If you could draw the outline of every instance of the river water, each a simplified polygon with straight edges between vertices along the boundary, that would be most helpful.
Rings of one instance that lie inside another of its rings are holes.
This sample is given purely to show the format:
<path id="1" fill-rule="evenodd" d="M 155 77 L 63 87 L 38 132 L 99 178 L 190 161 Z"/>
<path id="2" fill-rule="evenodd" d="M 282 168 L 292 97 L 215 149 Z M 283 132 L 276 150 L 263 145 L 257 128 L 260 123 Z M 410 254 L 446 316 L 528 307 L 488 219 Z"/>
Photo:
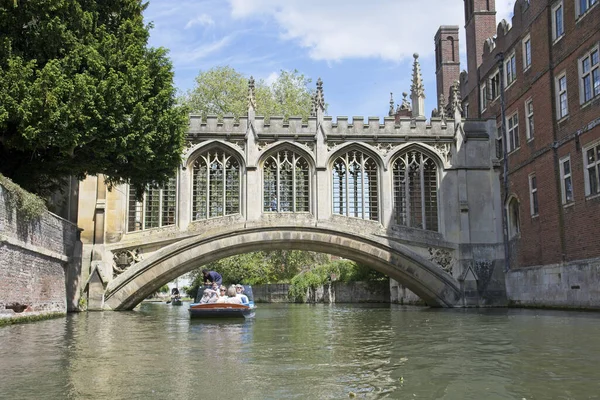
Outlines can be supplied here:
<path id="1" fill-rule="evenodd" d="M 421 399 L 600 399 L 600 314 L 593 313 L 508 309 L 446 310 L 397 306 L 268 304 L 259 304 L 255 319 L 242 321 L 205 321 L 188 319 L 186 303 L 183 307 L 146 303 L 135 311 L 72 314 L 64 318 L 0 328 L 0 399 L 337 399 L 360 398 Z"/>

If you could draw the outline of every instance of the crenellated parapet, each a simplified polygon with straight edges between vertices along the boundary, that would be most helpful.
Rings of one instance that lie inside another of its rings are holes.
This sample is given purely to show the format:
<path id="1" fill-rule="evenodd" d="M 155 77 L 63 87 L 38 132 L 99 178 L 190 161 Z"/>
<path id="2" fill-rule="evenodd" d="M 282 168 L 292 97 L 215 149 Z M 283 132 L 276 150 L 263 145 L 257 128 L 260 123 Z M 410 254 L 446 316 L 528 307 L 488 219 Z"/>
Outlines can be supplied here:
<path id="1" fill-rule="evenodd" d="M 389 135 L 394 136 L 405 136 L 426 137 L 445 136 L 453 132 L 454 120 L 434 117 L 429 120 L 406 117 L 394 118 L 396 117 L 372 117 L 354 116 L 350 118 L 346 116 L 339 116 L 334 120 L 332 116 L 324 116 L 321 125 L 328 135 L 339 135 L 356 137 Z M 201 116 L 191 114 L 187 140 L 193 140 L 201 137 L 216 136 L 228 138 L 246 134 L 248 126 L 248 117 L 240 117 L 237 121 L 232 117 L 219 117 L 209 115 L 204 121 Z M 297 135 L 315 135 L 318 121 L 316 117 L 310 117 L 307 122 L 303 122 L 301 117 L 290 117 L 286 120 L 281 116 L 271 116 L 267 122 L 264 116 L 256 116 L 253 122 L 253 126 L 258 136 L 264 135 L 271 136 L 287 137 Z"/>

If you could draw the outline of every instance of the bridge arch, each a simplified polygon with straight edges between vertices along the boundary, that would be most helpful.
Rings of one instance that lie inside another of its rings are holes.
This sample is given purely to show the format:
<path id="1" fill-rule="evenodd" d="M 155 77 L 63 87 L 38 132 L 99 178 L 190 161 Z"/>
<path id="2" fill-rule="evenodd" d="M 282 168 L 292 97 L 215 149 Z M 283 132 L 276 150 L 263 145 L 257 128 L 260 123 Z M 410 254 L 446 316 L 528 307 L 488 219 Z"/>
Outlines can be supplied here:
<path id="1" fill-rule="evenodd" d="M 402 244 L 375 235 L 364 236 L 335 227 L 295 226 L 278 226 L 267 225 L 248 228 L 236 226 L 191 237 L 163 248 L 148 258 L 134 265 L 108 284 L 104 297 L 103 309 L 130 310 L 164 284 L 200 266 L 222 258 L 252 251 L 281 249 L 314 251 L 336 255 L 369 265 L 373 268 L 400 282 L 432 306 L 451 307 L 457 305 L 461 298 L 460 286 L 455 279 L 430 261 L 420 256 Z"/>

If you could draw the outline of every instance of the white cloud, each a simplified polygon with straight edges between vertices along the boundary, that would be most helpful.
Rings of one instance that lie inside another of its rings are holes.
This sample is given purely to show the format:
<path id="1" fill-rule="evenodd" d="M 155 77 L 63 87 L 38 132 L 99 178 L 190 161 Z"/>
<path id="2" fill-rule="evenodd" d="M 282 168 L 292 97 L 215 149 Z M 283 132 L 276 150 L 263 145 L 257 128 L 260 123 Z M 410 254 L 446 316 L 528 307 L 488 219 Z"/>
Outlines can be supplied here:
<path id="1" fill-rule="evenodd" d="M 377 0 L 365 5 L 364 0 L 288 0 L 229 0 L 232 17 L 239 19 L 250 18 L 273 19 L 278 25 L 280 36 L 284 40 L 294 41 L 302 47 L 308 49 L 309 56 L 314 60 L 336 61 L 352 58 L 377 58 L 390 61 L 398 61 L 410 57 L 416 50 L 423 56 L 430 56 L 434 51 L 433 38 L 440 25 L 455 25 L 464 26 L 463 0 Z M 498 21 L 505 17 L 509 22 L 515 0 L 498 0 L 496 4 L 498 12 Z"/>
<path id="2" fill-rule="evenodd" d="M 211 26 L 215 24 L 214 20 L 208 15 L 206 14 L 202 14 L 197 17 L 187 22 L 186 26 L 185 24 L 185 29 L 189 29 L 195 25 L 207 26 Z"/>
<path id="3" fill-rule="evenodd" d="M 188 64 L 207 57 L 219 51 L 229 45 L 234 35 L 228 35 L 216 41 L 198 46 L 189 50 L 185 49 L 181 50 L 172 50 L 171 56 L 175 63 L 182 65 Z"/>
<path id="4" fill-rule="evenodd" d="M 433 53 L 433 37 L 439 25 L 463 22 L 462 0 L 424 0 L 417 2 L 413 0 L 384 0 L 372 1 L 366 7 L 364 0 L 285 0 L 230 0 L 232 17 L 240 19 L 253 17 L 274 19 L 279 27 L 281 39 L 293 41 L 307 49 L 311 58 L 318 60 L 337 61 L 350 58 L 379 58 L 385 60 L 398 61 L 411 56 L 416 50 L 424 55 Z"/>
<path id="5" fill-rule="evenodd" d="M 269 86 L 270 86 L 278 79 L 279 75 L 279 73 L 277 72 L 271 72 L 264 80 L 265 84 Z"/>

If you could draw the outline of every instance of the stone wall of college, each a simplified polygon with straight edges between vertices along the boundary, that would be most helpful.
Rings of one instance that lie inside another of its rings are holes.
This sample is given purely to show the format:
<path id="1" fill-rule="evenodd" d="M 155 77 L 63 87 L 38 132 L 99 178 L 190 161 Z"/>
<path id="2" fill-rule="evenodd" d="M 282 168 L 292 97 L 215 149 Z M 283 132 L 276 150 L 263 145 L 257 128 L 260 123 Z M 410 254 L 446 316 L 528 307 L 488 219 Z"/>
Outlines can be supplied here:
<path id="1" fill-rule="evenodd" d="M 506 273 L 506 285 L 509 304 L 518 307 L 538 307 L 561 308 L 590 309 L 600 309 L 600 266 L 600 258 L 595 258 L 554 265 L 524 268 L 511 270 Z"/>
<path id="2" fill-rule="evenodd" d="M 319 287 L 314 290 L 308 290 L 306 303 L 390 303 L 390 287 L 388 281 L 382 282 L 334 282 L 329 285 L 324 285 Z M 289 284 L 271 284 L 267 285 L 259 285 L 253 286 L 253 291 L 255 302 L 260 303 L 285 303 L 290 302 L 288 295 Z"/>
<path id="3" fill-rule="evenodd" d="M 79 231 L 76 225 L 49 212 L 31 221 L 25 221 L 10 204 L 8 191 L 0 184 L 0 321 L 8 318 L 17 319 L 32 317 L 39 318 L 47 315 L 64 314 L 68 311 L 76 310 L 79 290 L 78 286 L 81 262 L 81 243 L 79 239 Z"/>

